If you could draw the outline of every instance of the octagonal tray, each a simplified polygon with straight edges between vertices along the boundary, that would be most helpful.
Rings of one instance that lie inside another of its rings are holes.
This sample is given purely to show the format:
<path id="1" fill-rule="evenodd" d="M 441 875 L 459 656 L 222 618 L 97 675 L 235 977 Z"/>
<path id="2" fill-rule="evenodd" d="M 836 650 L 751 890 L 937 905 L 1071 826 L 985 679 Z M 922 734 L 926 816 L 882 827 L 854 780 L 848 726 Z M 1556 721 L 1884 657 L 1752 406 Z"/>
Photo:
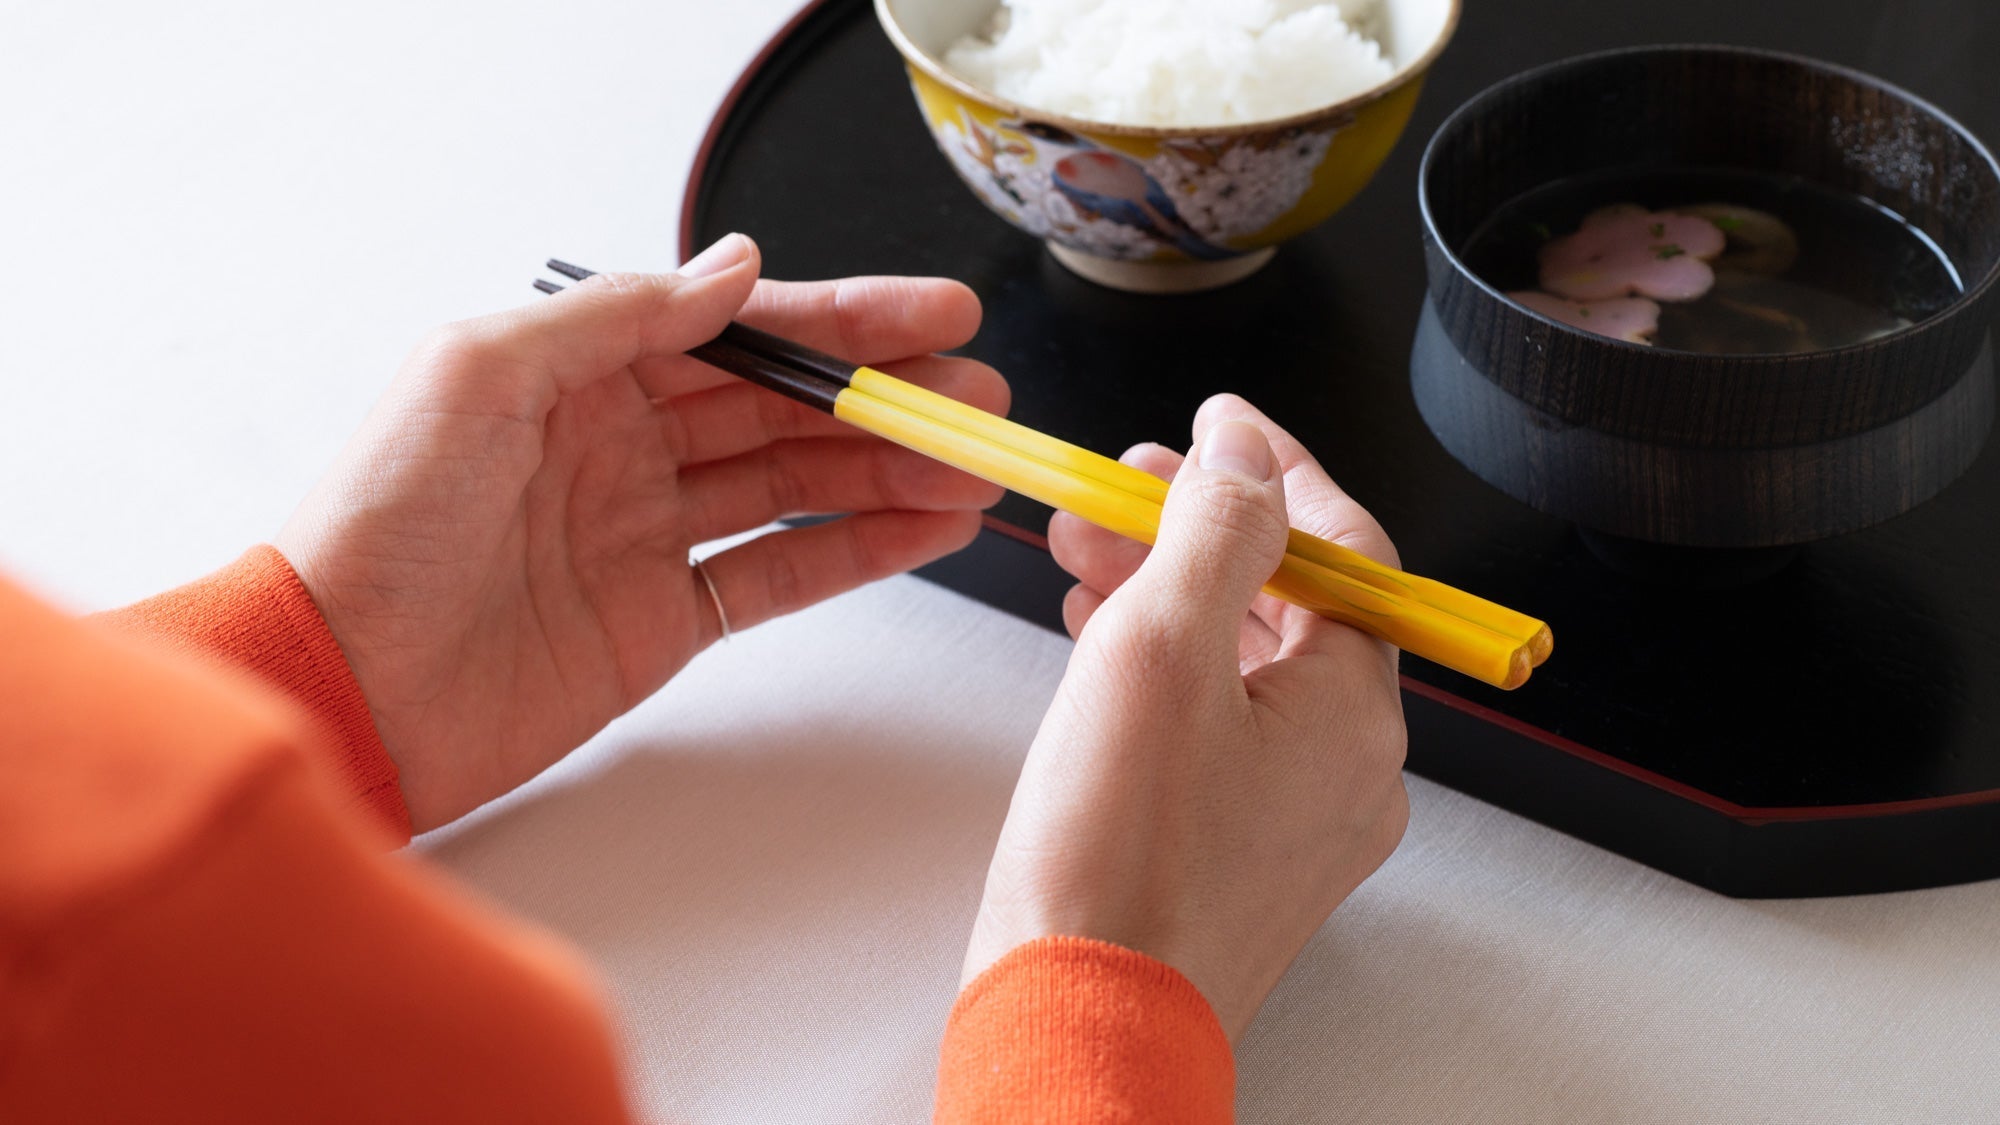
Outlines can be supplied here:
<path id="1" fill-rule="evenodd" d="M 1407 361 L 1425 289 L 1413 184 L 1423 141 L 1452 107 L 1507 73 L 1586 50 L 1641 42 L 1724 41 L 1796 51 L 1867 69 L 1933 100 L 1984 137 L 2000 136 L 2000 74 L 1979 45 L 2000 46 L 2000 7 L 1983 0 L 1911 0 L 1888 22 L 1872 0 L 1685 0 L 1656 6 L 1578 5 L 1562 0 L 1473 0 L 1454 44 L 1436 67 L 1410 131 L 1362 197 L 1246 281 L 1198 296 L 1131 296 L 1070 275 L 1035 242 L 982 209 L 930 144 L 897 59 L 864 0 L 823 0 L 802 10 L 753 63 L 714 118 L 686 191 L 681 256 L 734 229 L 759 238 L 772 277 L 816 278 L 875 272 L 949 275 L 971 284 L 986 304 L 984 328 L 965 352 L 995 364 L 1013 382 L 1017 420 L 1112 455 L 1141 439 L 1184 445 L 1194 407 L 1216 390 L 1241 392 L 1299 435 L 1395 538 L 1407 566 L 1548 619 L 1557 653 L 1522 690 L 1507 694 L 1412 657 L 1402 663 L 1413 771 L 1709 888 L 1739 896 L 1822 896 L 1937 885 L 2000 876 L 2000 523 L 2000 450 L 1989 447 L 1967 476 L 1912 513 L 1864 532 L 1813 545 L 1779 575 L 1734 594 L 1694 594 L 1632 581 L 1596 562 L 1572 528 L 1507 499 L 1455 463 L 1427 433 L 1410 399 Z M 1068 581 L 1044 552 L 1047 510 L 1010 494 L 973 547 L 924 571 L 925 576 L 1053 629 Z"/>

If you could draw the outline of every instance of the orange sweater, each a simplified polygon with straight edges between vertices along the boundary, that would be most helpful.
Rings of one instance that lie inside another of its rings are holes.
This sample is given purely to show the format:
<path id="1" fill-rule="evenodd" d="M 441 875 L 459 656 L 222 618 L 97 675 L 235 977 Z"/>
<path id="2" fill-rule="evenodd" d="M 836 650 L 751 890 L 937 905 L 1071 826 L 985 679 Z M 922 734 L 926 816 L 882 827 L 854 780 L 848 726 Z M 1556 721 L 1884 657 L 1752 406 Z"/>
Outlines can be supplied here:
<path id="1" fill-rule="evenodd" d="M 67 618 L 0 580 L 0 1121 L 23 1122 L 607 1122 L 627 1122 L 616 1049 L 588 971 L 561 942 L 470 897 L 424 865 L 388 853 L 410 836 L 396 776 L 344 658 L 295 574 L 276 551 L 260 547 L 212 578 L 92 622 Z M 1228 1046 L 1204 998 L 1175 970 L 1127 949 L 1078 938 L 1049 938 L 1015 949 L 963 992 L 944 1031 L 936 1117 L 951 1122 L 1227 1121 L 1234 1075 Z"/>

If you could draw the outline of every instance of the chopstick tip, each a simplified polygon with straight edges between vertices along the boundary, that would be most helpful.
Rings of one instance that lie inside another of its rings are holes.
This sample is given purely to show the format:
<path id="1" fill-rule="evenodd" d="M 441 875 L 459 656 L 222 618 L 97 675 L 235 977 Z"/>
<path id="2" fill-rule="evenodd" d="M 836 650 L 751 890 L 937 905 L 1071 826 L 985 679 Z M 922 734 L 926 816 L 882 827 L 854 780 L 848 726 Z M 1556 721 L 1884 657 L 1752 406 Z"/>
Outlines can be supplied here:
<path id="1" fill-rule="evenodd" d="M 1538 667 L 1548 659 L 1553 650 L 1553 638 L 1551 629 L 1544 623 L 1528 640 L 1527 649 L 1532 666 Z"/>

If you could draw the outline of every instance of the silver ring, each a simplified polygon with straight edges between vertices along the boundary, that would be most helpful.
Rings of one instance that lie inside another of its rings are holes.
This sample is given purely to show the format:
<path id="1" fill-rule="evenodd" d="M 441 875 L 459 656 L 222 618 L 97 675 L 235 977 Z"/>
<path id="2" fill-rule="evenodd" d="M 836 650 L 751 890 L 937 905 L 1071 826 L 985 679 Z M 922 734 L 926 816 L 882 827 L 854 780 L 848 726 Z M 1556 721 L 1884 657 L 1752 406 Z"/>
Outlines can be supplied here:
<path id="1" fill-rule="evenodd" d="M 703 561 L 690 556 L 688 561 L 693 570 L 699 575 L 709 594 L 717 615 L 720 627 L 720 639 L 726 641 L 731 635 L 730 625 L 716 584 L 706 568 Z"/>

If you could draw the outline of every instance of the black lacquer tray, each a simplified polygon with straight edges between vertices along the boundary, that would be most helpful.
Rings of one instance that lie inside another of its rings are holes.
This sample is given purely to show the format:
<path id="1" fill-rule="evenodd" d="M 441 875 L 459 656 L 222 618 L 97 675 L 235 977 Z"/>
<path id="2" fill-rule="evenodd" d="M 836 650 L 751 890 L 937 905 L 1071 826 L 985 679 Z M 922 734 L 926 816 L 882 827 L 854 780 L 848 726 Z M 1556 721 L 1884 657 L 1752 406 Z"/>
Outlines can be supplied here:
<path id="1" fill-rule="evenodd" d="M 1035 242 L 984 210 L 930 144 L 896 57 L 864 0 L 824 0 L 803 10 L 757 58 L 720 110 L 695 164 L 683 211 L 682 255 L 733 229 L 758 237 L 772 277 L 815 278 L 875 272 L 947 275 L 968 282 L 985 301 L 985 327 L 966 352 L 995 364 L 1014 384 L 1016 419 L 1112 455 L 1140 439 L 1184 445 L 1194 407 L 1216 390 L 1241 392 L 1299 435 L 1395 538 L 1406 566 L 1547 618 L 1557 652 L 1524 689 L 1507 694 L 1414 658 L 1403 663 L 1413 771 L 1704 886 L 1741 897 L 1835 895 L 1938 885 L 2000 876 L 2000 580 L 2000 449 L 1989 447 L 1966 476 L 1916 511 L 1867 531 L 1810 546 L 1779 575 L 1734 594 L 1694 594 L 1638 583 L 1603 567 L 1568 526 L 1507 499 L 1455 463 L 1427 433 L 1410 399 L 1408 359 L 1425 288 L 1414 179 L 1424 140 L 1453 106 L 1510 72 L 1583 51 L 1648 42 L 1724 42 L 1794 51 L 1865 69 L 1931 100 L 1989 141 L 2000 137 L 2000 5 L 1987 0 L 1683 0 L 1470 0 L 1454 44 L 1436 66 L 1410 130 L 1371 186 L 1333 221 L 1282 248 L 1272 264 L 1248 280 L 1204 295 L 1126 296 L 1073 277 Z M 927 577 L 1053 629 L 1068 581 L 1040 546 L 1048 511 L 1011 495 L 974 547 L 925 571 Z"/>

